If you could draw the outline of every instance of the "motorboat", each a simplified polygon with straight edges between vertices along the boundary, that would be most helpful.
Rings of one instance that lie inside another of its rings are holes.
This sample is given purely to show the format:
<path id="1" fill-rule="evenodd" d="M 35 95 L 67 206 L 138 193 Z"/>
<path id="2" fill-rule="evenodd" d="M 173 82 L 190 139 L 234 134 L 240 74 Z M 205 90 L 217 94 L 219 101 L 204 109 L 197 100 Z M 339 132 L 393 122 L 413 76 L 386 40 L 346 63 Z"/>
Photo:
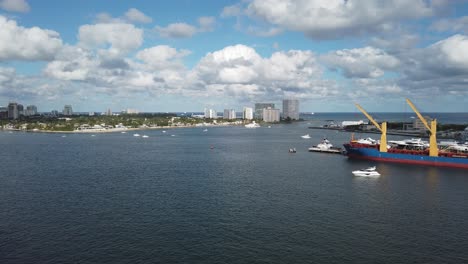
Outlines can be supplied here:
<path id="1" fill-rule="evenodd" d="M 245 127 L 248 128 L 256 128 L 260 127 L 260 125 L 254 121 L 251 122 L 253 123 L 246 124 Z"/>
<path id="2" fill-rule="evenodd" d="M 305 134 L 307 135 L 300 136 L 305 139 L 310 139 L 311 138 L 309 134 Z"/>
<path id="3" fill-rule="evenodd" d="M 297 152 L 296 148 L 290 148 L 289 151 L 289 153 L 296 153 Z"/>
<path id="4" fill-rule="evenodd" d="M 150 136 L 144 135 L 143 134 L 142 138 L 148 138 Z"/>
<path id="5" fill-rule="evenodd" d="M 138 133 L 132 135 L 135 137 L 140 137 L 140 134 L 136 134 Z"/>
<path id="6" fill-rule="evenodd" d="M 338 148 L 334 147 L 333 146 L 328 139 L 324 138 L 321 142 L 315 146 L 309 148 L 309 152 L 322 152 L 339 154 L 343 153 L 343 152 L 342 148 Z"/>
<path id="7" fill-rule="evenodd" d="M 208 130 L 209 129 L 204 129 L 203 132 L 207 132 Z"/>
<path id="8" fill-rule="evenodd" d="M 375 166 L 371 167 L 369 167 L 365 169 L 358 170 L 352 171 L 353 175 L 357 176 L 372 177 L 376 177 L 380 176 L 380 173 L 377 172 Z"/>

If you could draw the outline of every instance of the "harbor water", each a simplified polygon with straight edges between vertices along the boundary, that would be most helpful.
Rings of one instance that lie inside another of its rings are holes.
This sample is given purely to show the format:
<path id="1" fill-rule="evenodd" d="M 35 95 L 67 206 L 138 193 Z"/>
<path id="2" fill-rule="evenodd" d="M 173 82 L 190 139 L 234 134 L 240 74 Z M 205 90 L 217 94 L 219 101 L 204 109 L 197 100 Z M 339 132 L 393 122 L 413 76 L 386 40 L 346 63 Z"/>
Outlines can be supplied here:
<path id="1" fill-rule="evenodd" d="M 350 133 L 308 129 L 309 121 L 292 124 L 250 129 L 242 127 L 218 127 L 169 129 L 166 134 L 159 130 L 137 131 L 149 137 L 133 137 L 132 133 L 74 134 L 16 133 L 0 132 L 1 162 L 0 183 L 0 263 L 468 263 L 468 170 L 348 160 L 340 155 L 308 152 L 308 148 L 327 137 L 335 146 L 340 146 L 350 139 Z M 381 176 L 377 178 L 354 177 L 350 171 L 375 165 Z M 296 148 L 297 153 L 288 153 L 289 148 Z M 310 133 L 310 140 L 300 137 Z"/>

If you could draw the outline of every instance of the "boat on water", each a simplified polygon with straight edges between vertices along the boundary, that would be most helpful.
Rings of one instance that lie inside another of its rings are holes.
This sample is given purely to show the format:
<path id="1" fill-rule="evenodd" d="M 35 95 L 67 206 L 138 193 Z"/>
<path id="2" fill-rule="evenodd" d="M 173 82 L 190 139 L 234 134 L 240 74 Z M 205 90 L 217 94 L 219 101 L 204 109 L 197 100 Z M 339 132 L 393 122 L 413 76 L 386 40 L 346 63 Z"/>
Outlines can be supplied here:
<path id="1" fill-rule="evenodd" d="M 305 139 L 310 139 L 311 138 L 309 134 L 305 134 L 307 135 L 300 136 Z"/>
<path id="2" fill-rule="evenodd" d="M 369 168 L 352 171 L 353 175 L 357 176 L 372 177 L 376 177 L 380 176 L 380 173 L 376 171 L 376 167 L 374 165 L 373 167 L 369 167 Z"/>
<path id="3" fill-rule="evenodd" d="M 246 124 L 245 127 L 248 128 L 256 128 L 260 127 L 260 125 L 254 121 L 251 122 L 253 123 Z"/>
<path id="4" fill-rule="evenodd" d="M 150 136 L 146 135 L 143 135 L 142 138 L 148 138 Z"/>
<path id="5" fill-rule="evenodd" d="M 429 132 L 430 136 L 428 143 L 420 139 L 413 139 L 398 141 L 387 141 L 386 135 L 387 127 L 386 121 L 379 124 L 364 110 L 358 105 L 356 105 L 368 118 L 381 133 L 381 139 L 372 144 L 358 140 L 351 139 L 349 143 L 344 144 L 346 151 L 346 155 L 350 158 L 410 164 L 436 166 L 468 169 L 468 148 L 463 144 L 455 144 L 443 145 L 438 143 L 436 139 L 436 134 L 437 124 L 436 120 L 427 121 L 419 112 L 410 100 L 405 99 Z"/>
<path id="6" fill-rule="evenodd" d="M 289 151 L 289 153 L 296 153 L 297 152 L 296 148 L 290 148 Z"/>
<path id="7" fill-rule="evenodd" d="M 140 134 L 136 134 L 138 133 L 132 135 L 135 137 L 140 137 Z"/>
<path id="8" fill-rule="evenodd" d="M 328 139 L 324 138 L 321 142 L 315 146 L 308 148 L 309 152 L 323 152 L 328 153 L 341 154 L 343 153 L 343 149 L 341 148 L 333 147 L 333 146 Z"/>
<path id="9" fill-rule="evenodd" d="M 203 132 L 207 132 L 208 130 L 209 129 L 204 129 Z"/>

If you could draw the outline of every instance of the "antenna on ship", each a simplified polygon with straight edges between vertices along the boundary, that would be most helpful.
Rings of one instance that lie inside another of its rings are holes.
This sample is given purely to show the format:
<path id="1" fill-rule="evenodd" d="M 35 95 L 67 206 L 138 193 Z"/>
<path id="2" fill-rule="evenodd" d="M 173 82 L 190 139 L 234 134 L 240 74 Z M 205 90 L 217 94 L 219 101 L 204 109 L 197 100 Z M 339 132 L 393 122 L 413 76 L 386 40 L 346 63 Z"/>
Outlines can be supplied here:
<path id="1" fill-rule="evenodd" d="M 430 123 L 430 127 L 428 123 L 428 122 L 420 113 L 412 102 L 407 98 L 406 97 L 406 101 L 408 104 L 413 110 L 424 125 L 429 132 L 430 132 L 429 145 L 429 156 L 437 157 L 438 155 L 437 139 L 436 138 L 437 123 L 436 119 L 431 120 Z"/>
<path id="2" fill-rule="evenodd" d="M 368 118 L 381 133 L 380 145 L 379 150 L 381 152 L 387 152 L 387 141 L 386 137 L 387 127 L 387 122 L 382 122 L 382 124 L 380 125 L 358 104 L 356 104 L 356 107 Z"/>

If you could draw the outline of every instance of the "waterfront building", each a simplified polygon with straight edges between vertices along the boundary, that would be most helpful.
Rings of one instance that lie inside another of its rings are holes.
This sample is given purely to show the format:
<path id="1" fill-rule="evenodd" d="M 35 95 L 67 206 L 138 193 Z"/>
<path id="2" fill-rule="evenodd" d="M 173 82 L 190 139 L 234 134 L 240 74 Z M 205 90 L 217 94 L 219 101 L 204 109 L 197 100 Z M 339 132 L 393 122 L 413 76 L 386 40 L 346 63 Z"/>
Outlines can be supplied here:
<path id="1" fill-rule="evenodd" d="M 272 109 L 276 108 L 275 107 L 274 103 L 255 103 L 255 118 L 262 119 L 263 117 L 263 109 L 267 109 L 269 106 Z"/>
<path id="2" fill-rule="evenodd" d="M 264 123 L 265 122 L 279 122 L 280 120 L 280 110 L 278 109 L 274 109 L 270 107 L 266 108 L 264 108 L 263 111 L 262 115 Z"/>
<path id="3" fill-rule="evenodd" d="M 19 117 L 18 104 L 15 102 L 10 102 L 8 106 L 8 118 L 11 119 L 18 119 Z"/>
<path id="4" fill-rule="evenodd" d="M 299 120 L 299 100 L 295 99 L 284 99 L 283 102 L 283 119 L 287 119 L 288 117 L 292 120 Z"/>
<path id="5" fill-rule="evenodd" d="M 6 107 L 0 106 L 0 119 L 7 119 L 8 117 L 8 107 Z"/>
<path id="6" fill-rule="evenodd" d="M 18 114 L 19 116 L 23 116 L 24 114 L 24 106 L 21 104 L 17 104 Z"/>
<path id="7" fill-rule="evenodd" d="M 217 117 L 217 112 L 213 109 L 211 109 L 205 108 L 205 112 L 204 110 L 205 116 L 203 117 L 211 119 L 216 119 Z"/>
<path id="8" fill-rule="evenodd" d="M 245 120 L 252 120 L 253 118 L 253 109 L 249 107 L 244 107 L 243 112 L 243 116 L 241 117 Z"/>
<path id="9" fill-rule="evenodd" d="M 426 129 L 425 125 L 423 123 L 419 118 L 415 118 L 413 121 L 413 129 L 416 130 L 421 131 L 425 131 Z M 431 119 L 432 121 L 431 117 L 426 116 L 423 118 L 429 122 Z"/>
<path id="10" fill-rule="evenodd" d="M 70 105 L 65 105 L 63 109 L 62 114 L 66 116 L 70 116 L 74 114 L 73 113 L 72 106 Z"/>
<path id="11" fill-rule="evenodd" d="M 236 119 L 236 113 L 234 109 L 224 109 L 223 119 L 227 119 L 229 120 Z"/>
<path id="12" fill-rule="evenodd" d="M 26 107 L 26 111 L 24 113 L 25 116 L 33 116 L 37 114 L 37 107 L 34 105 L 29 105 Z"/>
<path id="13" fill-rule="evenodd" d="M 112 112 L 110 108 L 108 108 L 105 114 L 105 115 L 110 116 L 112 116 Z"/>

